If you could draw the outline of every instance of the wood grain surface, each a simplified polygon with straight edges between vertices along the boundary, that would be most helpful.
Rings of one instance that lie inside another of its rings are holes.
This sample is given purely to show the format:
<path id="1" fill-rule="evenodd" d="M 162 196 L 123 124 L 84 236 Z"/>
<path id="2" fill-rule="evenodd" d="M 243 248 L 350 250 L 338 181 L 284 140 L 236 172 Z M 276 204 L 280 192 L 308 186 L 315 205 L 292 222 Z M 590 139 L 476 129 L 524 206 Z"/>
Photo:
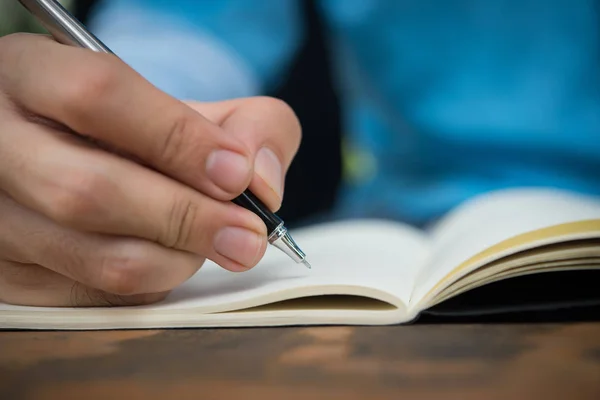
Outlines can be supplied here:
<path id="1" fill-rule="evenodd" d="M 482 324 L 424 325 L 385 327 L 321 327 L 299 328 L 110 331 L 101 332 L 0 332 L 0 399 L 234 399 L 450 399 L 600 399 L 600 323 L 572 323 L 568 324 Z"/>

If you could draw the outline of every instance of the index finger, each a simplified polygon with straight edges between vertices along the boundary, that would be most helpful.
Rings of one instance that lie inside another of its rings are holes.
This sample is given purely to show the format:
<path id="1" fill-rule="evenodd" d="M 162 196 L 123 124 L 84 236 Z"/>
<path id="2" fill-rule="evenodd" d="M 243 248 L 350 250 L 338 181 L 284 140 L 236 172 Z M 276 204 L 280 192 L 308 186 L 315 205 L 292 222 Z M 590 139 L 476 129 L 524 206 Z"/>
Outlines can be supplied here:
<path id="1" fill-rule="evenodd" d="M 216 199 L 229 201 L 248 187 L 252 177 L 253 153 L 243 142 L 208 120 L 182 102 L 168 95 L 152 85 L 116 57 L 60 44 L 45 37 L 33 35 L 16 35 L 10 38 L 4 38 L 0 50 L 0 88 L 19 106 L 33 113 L 58 122 L 78 133 L 106 144 Z"/>

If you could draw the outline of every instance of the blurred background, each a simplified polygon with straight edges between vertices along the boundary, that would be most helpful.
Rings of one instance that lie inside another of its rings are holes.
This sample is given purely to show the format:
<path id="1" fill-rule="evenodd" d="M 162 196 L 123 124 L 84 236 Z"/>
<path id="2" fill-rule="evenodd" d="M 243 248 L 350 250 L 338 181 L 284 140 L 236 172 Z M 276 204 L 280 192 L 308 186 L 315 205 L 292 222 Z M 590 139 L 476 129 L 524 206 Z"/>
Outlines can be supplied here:
<path id="1" fill-rule="evenodd" d="M 341 137 L 342 132 L 338 98 L 332 83 L 330 61 L 323 34 L 323 25 L 316 10 L 314 0 L 307 0 L 302 3 L 307 33 L 304 38 L 303 44 L 283 82 L 271 95 L 287 102 L 295 111 L 303 127 L 303 143 L 287 175 L 285 199 L 279 214 L 290 227 L 298 227 L 312 222 L 328 212 L 334 205 L 342 176 Z M 20 4 L 17 0 L 0 0 L 0 36 L 16 32 L 26 32 L 45 33 L 44 28 L 37 23 Z M 68 9 L 81 21 L 85 24 L 90 13 L 102 0 L 60 0 L 59 2 Z M 320 160 L 318 165 L 314 164 L 315 156 Z"/>

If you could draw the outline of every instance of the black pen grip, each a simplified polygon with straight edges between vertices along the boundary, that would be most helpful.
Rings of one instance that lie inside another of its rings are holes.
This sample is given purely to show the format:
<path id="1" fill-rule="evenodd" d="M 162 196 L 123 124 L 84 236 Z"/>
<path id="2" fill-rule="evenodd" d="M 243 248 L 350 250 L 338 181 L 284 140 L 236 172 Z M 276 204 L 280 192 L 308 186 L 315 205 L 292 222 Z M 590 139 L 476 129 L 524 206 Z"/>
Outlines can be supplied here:
<path id="1" fill-rule="evenodd" d="M 269 234 L 273 232 L 277 227 L 283 223 L 282 219 L 278 217 L 275 213 L 271 212 L 265 204 L 256 197 L 253 193 L 247 190 L 236 198 L 232 200 L 232 202 L 253 212 L 259 216 L 262 219 L 266 226 Z"/>

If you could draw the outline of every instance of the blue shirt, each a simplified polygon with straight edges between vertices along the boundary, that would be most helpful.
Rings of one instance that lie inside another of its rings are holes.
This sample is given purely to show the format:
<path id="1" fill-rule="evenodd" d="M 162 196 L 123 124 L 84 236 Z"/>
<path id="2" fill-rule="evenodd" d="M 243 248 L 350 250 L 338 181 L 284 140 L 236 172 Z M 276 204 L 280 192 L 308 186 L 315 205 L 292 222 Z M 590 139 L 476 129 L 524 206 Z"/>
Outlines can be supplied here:
<path id="1" fill-rule="evenodd" d="M 326 22 L 334 55 L 338 89 L 342 95 L 349 171 L 337 210 L 345 216 L 382 215 L 421 224 L 444 213 L 466 199 L 483 192 L 514 186 L 546 186 L 600 195 L 600 21 L 595 0 L 489 0 L 319 0 L 319 9 Z M 304 37 L 298 0 L 105 0 L 97 11 L 92 26 L 99 36 L 131 65 L 159 87 L 179 98 L 210 100 L 260 94 L 278 83 Z"/>

